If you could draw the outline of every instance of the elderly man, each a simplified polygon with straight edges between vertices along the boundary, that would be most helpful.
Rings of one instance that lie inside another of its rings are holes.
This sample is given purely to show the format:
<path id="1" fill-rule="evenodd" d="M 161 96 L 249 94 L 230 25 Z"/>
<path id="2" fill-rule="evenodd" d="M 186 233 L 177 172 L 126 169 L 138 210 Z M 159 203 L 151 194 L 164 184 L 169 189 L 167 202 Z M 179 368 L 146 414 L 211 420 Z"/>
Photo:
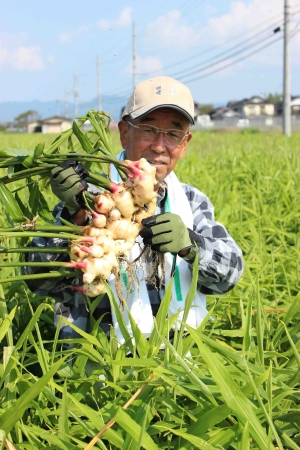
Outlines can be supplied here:
<path id="1" fill-rule="evenodd" d="M 198 290 L 186 323 L 198 326 L 207 313 L 205 294 L 223 294 L 233 288 L 242 274 L 243 264 L 241 251 L 224 226 L 214 220 L 214 209 L 207 196 L 194 187 L 179 182 L 174 172 L 178 160 L 184 157 L 191 139 L 190 125 L 194 124 L 194 104 L 192 96 L 188 88 L 178 81 L 169 77 L 163 76 L 141 82 L 131 96 L 122 114 L 122 119 L 119 123 L 120 139 L 124 150 L 118 155 L 119 159 L 138 160 L 143 157 L 156 168 L 157 190 L 158 195 L 155 215 L 142 221 L 145 228 L 140 232 L 140 240 L 154 250 L 165 255 L 165 281 L 161 287 L 143 280 L 139 290 L 134 289 L 127 303 L 142 332 L 148 337 L 153 327 L 153 317 L 157 314 L 164 292 L 164 288 L 174 273 L 173 293 L 168 315 L 182 311 L 185 298 L 191 284 L 191 270 L 197 252 L 199 257 L 198 276 Z M 93 191 L 93 186 L 88 186 L 83 178 L 84 170 L 74 170 L 74 166 L 70 165 L 52 170 L 52 190 L 62 201 L 54 212 L 59 224 L 60 215 L 68 218 L 78 225 L 86 224 L 88 212 L 80 206 L 80 192 L 86 189 Z M 63 315 L 69 321 L 84 331 L 89 331 L 89 317 L 84 294 L 69 288 L 66 281 L 41 281 L 38 285 L 36 280 L 28 285 L 39 295 L 49 295 L 56 299 L 55 313 L 57 322 L 59 315 Z M 108 335 L 112 323 L 118 332 L 118 324 L 112 311 L 108 296 L 104 296 L 92 315 L 97 319 L 101 317 L 100 326 Z M 47 258 L 53 260 L 62 260 L 62 256 L 39 253 L 32 253 L 30 259 L 35 261 Z M 60 337 L 73 337 L 77 335 L 72 328 L 64 324 L 60 332 Z M 53 244 L 50 239 L 35 238 L 32 245 L 51 247 Z M 152 264 L 151 252 L 145 254 L 144 269 L 147 275 Z M 117 182 L 117 172 L 112 171 L 112 176 Z"/>

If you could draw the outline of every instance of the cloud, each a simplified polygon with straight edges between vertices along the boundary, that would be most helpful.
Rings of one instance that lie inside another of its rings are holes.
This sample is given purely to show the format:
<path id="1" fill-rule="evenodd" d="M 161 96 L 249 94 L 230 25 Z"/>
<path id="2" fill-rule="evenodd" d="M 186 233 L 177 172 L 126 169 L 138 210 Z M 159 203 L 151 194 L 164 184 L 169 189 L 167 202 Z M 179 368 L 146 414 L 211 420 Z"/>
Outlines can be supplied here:
<path id="1" fill-rule="evenodd" d="M 2 67 L 6 67 L 15 69 L 19 71 L 39 71 L 44 69 L 45 65 L 42 57 L 40 54 L 41 48 L 38 46 L 32 46 L 28 47 L 24 46 L 20 46 L 12 50 L 6 47 L 0 48 L 0 64 Z"/>
<path id="2" fill-rule="evenodd" d="M 62 32 L 59 36 L 59 40 L 63 43 L 70 43 L 72 40 L 72 34 L 69 32 Z"/>
<path id="3" fill-rule="evenodd" d="M 185 24 L 182 20 L 180 11 L 176 10 L 172 10 L 166 16 L 161 16 L 155 21 L 149 24 L 146 29 L 146 34 L 152 41 L 156 41 L 161 48 L 172 48 L 183 49 L 195 45 L 195 39 L 200 38 L 201 31 Z"/>
<path id="4" fill-rule="evenodd" d="M 42 58 L 39 53 L 40 53 L 40 46 L 33 46 L 31 47 L 19 47 L 15 50 L 14 55 L 15 60 L 14 65 L 18 70 L 33 71 L 38 71 L 44 69 L 44 63 Z"/>
<path id="5" fill-rule="evenodd" d="M 206 28 L 206 32 L 213 43 L 220 43 L 229 38 L 237 36 L 237 38 L 231 41 L 229 47 L 239 43 L 239 39 L 243 41 L 261 31 L 269 26 L 270 31 L 267 31 L 260 36 L 261 44 L 272 42 L 272 35 L 276 41 L 283 33 L 283 4 L 282 0 L 264 0 L 247 2 L 240 0 L 235 0 L 230 3 L 229 11 L 227 13 L 217 17 L 211 17 Z M 280 41 L 270 47 L 248 58 L 246 61 L 254 62 L 261 66 L 274 66 L 282 64 L 282 41 Z M 300 0 L 291 0 L 291 13 L 300 6 Z M 291 41 L 291 49 L 299 46 L 298 35 Z M 272 32 L 272 27 L 281 26 L 281 31 L 275 36 Z M 259 35 L 255 40 L 249 42 L 249 44 L 256 43 L 259 39 Z M 238 39 L 240 34 L 246 34 L 243 36 Z M 257 49 L 256 45 L 253 50 Z"/>
<path id="6" fill-rule="evenodd" d="M 5 63 L 6 59 L 7 61 L 8 53 L 8 49 L 5 47 L 0 47 L 0 65 Z"/>
<path id="7" fill-rule="evenodd" d="M 132 8 L 130 7 L 126 7 L 120 14 L 118 18 L 116 20 L 110 21 L 103 19 L 99 20 L 97 23 L 98 28 L 102 29 L 103 30 L 108 30 L 112 28 L 122 28 L 130 26 L 132 22 Z"/>
<path id="8" fill-rule="evenodd" d="M 229 12 L 218 17 L 213 17 L 208 20 L 208 28 L 211 34 L 216 36 L 225 37 L 241 32 L 245 32 L 256 27 L 259 28 L 265 24 L 266 25 L 274 23 L 279 25 L 282 21 L 283 15 L 283 4 L 282 0 L 259 0 L 248 2 L 240 0 L 235 0 L 230 3 Z M 291 0 L 291 13 L 295 9 L 300 6 L 300 0 Z"/>
<path id="9" fill-rule="evenodd" d="M 59 41 L 63 43 L 64 44 L 69 44 L 79 35 L 83 33 L 86 33 L 90 31 L 90 27 L 87 25 L 86 24 L 79 26 L 77 29 L 72 31 L 73 32 L 67 31 L 61 32 L 59 36 L 58 37 Z"/>
<path id="10" fill-rule="evenodd" d="M 223 44 L 226 39 L 233 37 L 230 47 L 240 42 L 237 38 L 233 39 L 244 32 L 246 37 L 240 36 L 240 40 L 244 40 L 247 38 L 246 33 L 251 30 L 251 36 L 270 24 L 270 29 L 278 23 L 282 22 L 283 14 L 283 4 L 282 0 L 232 0 L 229 5 L 228 10 L 225 14 L 218 15 L 216 7 L 206 6 L 203 10 L 207 20 L 206 26 L 201 28 L 193 26 L 185 19 L 182 16 L 180 11 L 175 9 L 165 15 L 160 17 L 146 27 L 146 31 L 145 38 L 149 40 L 159 49 L 168 49 L 170 48 L 182 51 L 188 48 L 198 46 L 207 46 L 211 47 L 217 44 Z M 291 4 L 291 12 L 300 8 L 300 0 L 290 0 Z M 298 36 L 292 40 L 298 41 Z"/>
<path id="11" fill-rule="evenodd" d="M 136 73 L 138 76 L 142 76 L 147 74 L 148 73 L 152 73 L 153 71 L 158 72 L 162 72 L 163 70 L 163 65 L 161 61 L 158 57 L 149 56 L 143 57 L 137 55 L 136 60 Z M 132 61 L 129 61 L 126 67 L 125 72 L 131 76 L 132 76 Z M 158 76 L 161 74 L 159 73 L 158 73 L 154 76 Z"/>
<path id="12" fill-rule="evenodd" d="M 1 44 L 0 49 L 0 69 L 11 69 L 19 71 L 42 71 L 45 67 L 44 60 L 41 53 L 42 53 L 41 47 L 37 45 L 26 45 L 26 41 L 28 37 L 26 33 L 10 33 L 2 32 L 0 35 L 0 40 Z"/>
<path id="13" fill-rule="evenodd" d="M 108 30 L 110 26 L 110 22 L 108 20 L 102 19 L 97 22 L 98 29 L 99 28 L 103 30 Z"/>
<path id="14" fill-rule="evenodd" d="M 126 27 L 132 24 L 132 8 L 130 7 L 126 7 L 121 13 L 119 17 L 115 22 L 115 26 L 120 27 Z"/>
<path id="15" fill-rule="evenodd" d="M 156 57 L 148 56 L 143 58 L 139 56 L 138 55 L 136 61 L 137 73 L 145 73 L 155 71 L 161 71 L 163 70 L 163 66 L 160 59 Z"/>

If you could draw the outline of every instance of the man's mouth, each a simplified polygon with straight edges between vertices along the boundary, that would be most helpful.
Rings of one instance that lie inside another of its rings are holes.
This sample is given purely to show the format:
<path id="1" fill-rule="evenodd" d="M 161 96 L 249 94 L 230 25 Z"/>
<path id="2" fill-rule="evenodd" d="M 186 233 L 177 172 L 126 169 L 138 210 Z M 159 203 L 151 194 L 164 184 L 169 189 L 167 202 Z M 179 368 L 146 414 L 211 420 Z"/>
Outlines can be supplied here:
<path id="1" fill-rule="evenodd" d="M 166 163 L 162 161 L 158 161 L 150 160 L 148 159 L 147 161 L 152 165 L 157 165 L 155 166 L 162 165 L 166 165 Z"/>

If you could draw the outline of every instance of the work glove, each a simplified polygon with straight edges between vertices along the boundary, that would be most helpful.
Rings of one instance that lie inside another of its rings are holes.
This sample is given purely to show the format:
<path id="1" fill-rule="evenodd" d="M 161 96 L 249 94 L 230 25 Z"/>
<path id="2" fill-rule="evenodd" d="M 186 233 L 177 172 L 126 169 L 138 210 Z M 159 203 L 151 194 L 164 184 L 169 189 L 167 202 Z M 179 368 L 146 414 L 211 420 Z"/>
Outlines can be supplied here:
<path id="1" fill-rule="evenodd" d="M 142 224 L 146 227 L 140 231 L 140 235 L 143 239 L 144 245 L 150 245 L 153 250 L 163 253 L 169 252 L 175 255 L 186 249 L 192 247 L 192 243 L 190 239 L 188 230 L 179 215 L 171 213 L 166 213 L 164 214 L 155 215 L 142 220 Z"/>
<path id="2" fill-rule="evenodd" d="M 87 190 L 88 185 L 85 179 L 88 175 L 88 172 L 83 165 L 73 160 L 68 160 L 55 167 L 51 171 L 51 178 L 50 182 L 53 193 L 62 201 L 69 212 L 70 216 L 72 216 L 81 208 L 86 208 L 81 195 L 83 190 Z"/>

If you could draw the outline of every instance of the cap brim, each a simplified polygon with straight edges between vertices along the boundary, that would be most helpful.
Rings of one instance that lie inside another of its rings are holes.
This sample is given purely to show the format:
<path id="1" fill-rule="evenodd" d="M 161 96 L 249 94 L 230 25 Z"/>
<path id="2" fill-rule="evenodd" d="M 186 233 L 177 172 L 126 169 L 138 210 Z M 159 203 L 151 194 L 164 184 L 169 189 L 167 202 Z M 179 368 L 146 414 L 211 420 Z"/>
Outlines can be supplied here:
<path id="1" fill-rule="evenodd" d="M 162 104 L 156 105 L 158 104 L 154 104 L 152 105 L 148 105 L 140 108 L 130 113 L 129 116 L 133 119 L 137 119 L 159 108 L 163 108 L 166 107 L 174 109 L 178 111 L 184 115 L 189 121 L 193 126 L 195 123 L 194 119 L 187 111 L 180 107 L 176 105 L 170 104 Z"/>

